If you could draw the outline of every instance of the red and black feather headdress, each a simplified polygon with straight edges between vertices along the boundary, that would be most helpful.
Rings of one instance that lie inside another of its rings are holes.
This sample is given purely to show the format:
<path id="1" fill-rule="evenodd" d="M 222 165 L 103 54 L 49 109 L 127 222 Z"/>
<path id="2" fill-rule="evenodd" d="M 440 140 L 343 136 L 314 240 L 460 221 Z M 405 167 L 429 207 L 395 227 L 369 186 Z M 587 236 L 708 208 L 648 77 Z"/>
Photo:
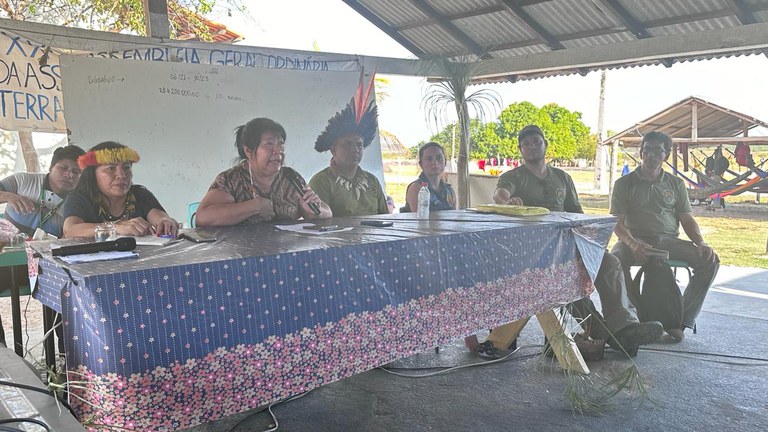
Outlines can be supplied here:
<path id="1" fill-rule="evenodd" d="M 326 152 L 342 136 L 353 133 L 362 136 L 364 147 L 370 146 L 377 134 L 377 108 L 370 96 L 372 94 L 375 72 L 372 75 L 367 87 L 364 87 L 364 71 L 361 70 L 359 83 L 355 94 L 345 108 L 338 112 L 330 119 L 325 129 L 316 139 L 315 150 L 319 152 Z"/>

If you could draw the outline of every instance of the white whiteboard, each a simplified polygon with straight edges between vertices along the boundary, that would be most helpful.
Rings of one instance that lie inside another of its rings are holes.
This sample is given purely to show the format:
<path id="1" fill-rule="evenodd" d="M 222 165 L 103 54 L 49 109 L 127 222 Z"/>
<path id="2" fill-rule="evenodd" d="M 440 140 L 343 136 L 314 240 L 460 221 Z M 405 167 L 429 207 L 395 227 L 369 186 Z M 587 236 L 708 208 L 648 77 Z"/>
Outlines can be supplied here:
<path id="1" fill-rule="evenodd" d="M 65 117 L 73 142 L 86 150 L 103 141 L 117 141 L 138 151 L 142 160 L 134 166 L 134 183 L 143 185 L 153 192 L 171 216 L 180 221 L 186 220 L 188 203 L 200 200 L 218 173 L 231 167 L 238 154 L 234 146 L 234 128 L 256 117 L 268 117 L 282 124 L 287 132 L 286 165 L 296 169 L 308 180 L 317 172 L 329 165 L 330 152 L 318 153 L 314 150 L 315 139 L 326 127 L 328 119 L 348 103 L 357 87 L 360 72 L 321 72 L 266 69 L 61 56 Z M 384 185 L 380 145 L 377 137 L 364 153 L 360 167 L 375 174 Z"/>

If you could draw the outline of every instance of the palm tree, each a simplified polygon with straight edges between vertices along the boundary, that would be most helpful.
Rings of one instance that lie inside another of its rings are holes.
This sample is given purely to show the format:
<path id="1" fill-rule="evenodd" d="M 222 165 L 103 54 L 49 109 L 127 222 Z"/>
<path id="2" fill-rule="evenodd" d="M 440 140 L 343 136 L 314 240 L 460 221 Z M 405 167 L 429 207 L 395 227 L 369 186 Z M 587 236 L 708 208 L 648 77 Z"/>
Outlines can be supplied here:
<path id="1" fill-rule="evenodd" d="M 458 186 L 459 208 L 469 207 L 468 161 L 470 110 L 483 120 L 501 109 L 502 105 L 500 95 L 491 89 L 483 89 L 467 94 L 468 90 L 474 78 L 482 74 L 482 64 L 473 58 L 464 57 L 452 58 L 439 56 L 426 60 L 426 69 L 423 75 L 428 76 L 440 75 L 437 79 L 427 79 L 432 83 L 427 90 L 422 99 L 422 107 L 426 108 L 427 122 L 435 125 L 435 130 L 440 130 L 442 126 L 449 124 L 447 115 L 452 105 L 458 118 L 459 132 L 458 177 Z"/>

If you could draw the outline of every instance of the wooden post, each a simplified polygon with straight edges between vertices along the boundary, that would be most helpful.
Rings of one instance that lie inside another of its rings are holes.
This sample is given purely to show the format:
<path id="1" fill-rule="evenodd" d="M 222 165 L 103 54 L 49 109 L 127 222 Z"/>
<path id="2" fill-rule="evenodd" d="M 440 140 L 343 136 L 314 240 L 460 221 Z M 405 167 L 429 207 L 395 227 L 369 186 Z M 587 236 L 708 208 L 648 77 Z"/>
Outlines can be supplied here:
<path id="1" fill-rule="evenodd" d="M 19 140 L 26 167 L 25 168 L 25 172 L 32 172 L 36 173 L 41 171 L 39 162 L 39 158 L 33 143 L 32 132 L 18 132 Z"/>
<path id="2" fill-rule="evenodd" d="M 549 310 L 544 312 L 537 314 L 537 318 L 546 336 L 553 348 L 553 351 L 563 369 L 567 369 L 576 372 L 589 375 L 590 371 L 569 332 L 565 331 L 562 322 L 558 317 L 554 310 Z"/>
<path id="3" fill-rule="evenodd" d="M 146 28 L 146 32 L 147 36 L 162 38 L 170 38 L 170 25 L 168 17 L 168 9 L 167 0 L 142 0 L 142 3 L 145 14 Z"/>

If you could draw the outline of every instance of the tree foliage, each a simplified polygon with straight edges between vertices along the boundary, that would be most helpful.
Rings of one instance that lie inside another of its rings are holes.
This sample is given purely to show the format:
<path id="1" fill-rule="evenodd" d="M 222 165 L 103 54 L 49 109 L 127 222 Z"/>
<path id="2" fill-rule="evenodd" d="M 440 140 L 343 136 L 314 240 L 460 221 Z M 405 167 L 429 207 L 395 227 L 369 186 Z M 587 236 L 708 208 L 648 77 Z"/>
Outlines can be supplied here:
<path id="1" fill-rule="evenodd" d="M 18 20 L 26 20 L 58 25 L 116 32 L 128 30 L 140 35 L 146 35 L 146 22 L 142 0 L 30 0 L 8 1 L 0 0 L 0 16 Z M 207 27 L 199 18 L 210 13 L 216 8 L 223 9 L 230 15 L 233 10 L 242 11 L 244 7 L 239 0 L 167 0 L 172 37 L 183 32 L 192 32 L 201 40 L 210 40 L 211 36 Z"/>
<path id="2" fill-rule="evenodd" d="M 528 101 L 510 104 L 502 111 L 496 121 L 483 123 L 475 119 L 470 124 L 469 154 L 472 159 L 483 159 L 491 157 L 512 158 L 520 158 L 520 153 L 518 148 L 517 135 L 525 125 L 536 124 L 542 128 L 548 141 L 547 157 L 551 160 L 570 160 L 578 158 L 590 159 L 594 158 L 596 147 L 596 139 L 581 119 L 581 113 L 573 112 L 562 106 L 552 103 L 538 107 Z M 450 152 L 453 125 L 449 125 L 437 134 L 433 135 L 430 139 L 446 146 L 446 153 Z"/>

